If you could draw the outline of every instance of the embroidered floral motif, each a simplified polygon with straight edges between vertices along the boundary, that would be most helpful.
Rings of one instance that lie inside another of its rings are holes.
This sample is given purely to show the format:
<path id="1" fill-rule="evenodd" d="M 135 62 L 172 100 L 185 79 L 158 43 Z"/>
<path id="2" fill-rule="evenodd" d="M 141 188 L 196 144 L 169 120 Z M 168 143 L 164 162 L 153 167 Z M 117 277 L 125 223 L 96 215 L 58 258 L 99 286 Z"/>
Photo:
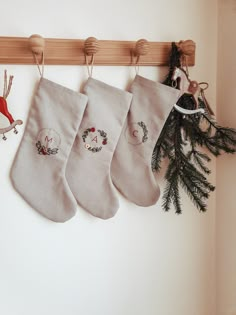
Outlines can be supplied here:
<path id="1" fill-rule="evenodd" d="M 94 153 L 100 152 L 102 150 L 102 146 L 107 144 L 108 141 L 107 134 L 105 131 L 101 130 L 98 129 L 96 134 L 96 129 L 93 127 L 85 129 L 82 135 L 83 142 L 85 143 L 84 147 L 88 150 Z M 93 146 L 87 142 L 93 143 L 91 142 L 95 142 L 97 144 L 101 143 L 103 145 L 97 146 Z M 90 136 L 90 141 L 88 141 L 88 136 Z M 94 133 L 94 135 L 91 134 Z M 99 139 L 100 138 L 102 139 Z"/>
<path id="2" fill-rule="evenodd" d="M 46 147 L 42 145 L 40 141 L 39 140 L 36 144 L 37 150 L 38 148 L 38 153 L 44 155 L 46 155 L 57 154 L 59 149 L 57 148 L 52 149 L 50 148 L 46 148 Z"/>
<path id="3" fill-rule="evenodd" d="M 36 145 L 38 152 L 38 154 L 43 155 L 54 155 L 58 153 L 59 148 L 61 141 L 59 134 L 54 130 L 49 128 L 45 128 L 41 130 L 38 135 Z"/>

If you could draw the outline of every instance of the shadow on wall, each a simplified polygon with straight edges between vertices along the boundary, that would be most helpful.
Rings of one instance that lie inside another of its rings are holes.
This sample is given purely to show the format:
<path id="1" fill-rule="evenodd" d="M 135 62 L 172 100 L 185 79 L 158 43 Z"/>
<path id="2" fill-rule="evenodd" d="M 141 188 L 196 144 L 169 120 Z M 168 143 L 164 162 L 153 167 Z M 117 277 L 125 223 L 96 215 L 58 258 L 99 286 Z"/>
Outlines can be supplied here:
<path id="1" fill-rule="evenodd" d="M 233 11 L 236 13 L 236 0 L 231 0 L 232 2 Z"/>
<path id="2" fill-rule="evenodd" d="M 236 12 L 236 0 L 222 0 L 222 3 L 228 6 L 228 5 L 231 6 L 232 6 L 232 10 L 233 10 L 235 14 Z"/>
<path id="3" fill-rule="evenodd" d="M 232 9 L 236 14 L 236 0 L 220 0 L 220 3 L 226 6 L 228 6 L 232 7 Z"/>

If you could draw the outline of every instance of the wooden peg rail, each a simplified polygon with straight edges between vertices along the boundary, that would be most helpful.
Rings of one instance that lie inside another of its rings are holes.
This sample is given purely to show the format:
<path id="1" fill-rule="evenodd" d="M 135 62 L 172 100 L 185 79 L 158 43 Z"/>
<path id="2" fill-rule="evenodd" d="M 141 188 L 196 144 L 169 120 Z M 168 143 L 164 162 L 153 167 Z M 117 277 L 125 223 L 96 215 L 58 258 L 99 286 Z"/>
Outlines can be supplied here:
<path id="1" fill-rule="evenodd" d="M 48 65 L 85 65 L 84 44 L 86 40 L 74 39 L 67 39 L 45 38 L 45 43 L 44 54 L 45 58 L 44 62 Z M 133 41 L 103 40 L 99 40 L 99 49 L 94 56 L 94 65 L 104 65 L 127 66 L 132 65 L 131 51 L 133 51 L 137 42 Z M 0 37 L 0 64 L 22 64 L 27 65 L 36 63 L 29 47 L 29 38 L 21 37 Z M 139 65 L 150 66 L 161 66 L 168 65 L 169 58 L 171 47 L 171 42 L 148 42 L 148 53 L 144 55 L 139 56 Z M 195 46 L 192 55 L 186 56 L 189 67 L 195 65 Z"/>

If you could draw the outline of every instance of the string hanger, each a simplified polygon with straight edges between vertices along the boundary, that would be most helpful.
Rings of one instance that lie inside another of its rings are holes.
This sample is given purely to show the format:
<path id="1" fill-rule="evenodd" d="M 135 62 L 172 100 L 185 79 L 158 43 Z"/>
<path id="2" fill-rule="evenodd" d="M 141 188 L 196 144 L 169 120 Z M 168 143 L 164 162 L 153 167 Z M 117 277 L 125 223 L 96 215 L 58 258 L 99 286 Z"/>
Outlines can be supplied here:
<path id="1" fill-rule="evenodd" d="M 89 78 L 90 77 L 92 77 L 93 67 L 94 63 L 95 55 L 99 50 L 99 41 L 94 37 L 90 37 L 86 39 L 84 43 L 84 50 L 85 60 L 87 68 Z M 90 63 L 88 60 L 88 56 L 92 56 L 91 57 Z"/>
<path id="2" fill-rule="evenodd" d="M 131 49 L 131 63 L 134 64 L 136 73 L 137 74 L 139 73 L 140 57 L 143 56 L 147 55 L 149 51 L 149 42 L 145 39 L 141 39 L 136 42 L 134 49 Z"/>
<path id="3" fill-rule="evenodd" d="M 44 56 L 45 42 L 44 38 L 40 35 L 36 34 L 34 34 L 29 37 L 29 47 L 32 52 L 33 56 L 41 77 L 43 77 L 44 73 Z M 41 66 L 40 68 L 40 64 L 41 62 Z"/>

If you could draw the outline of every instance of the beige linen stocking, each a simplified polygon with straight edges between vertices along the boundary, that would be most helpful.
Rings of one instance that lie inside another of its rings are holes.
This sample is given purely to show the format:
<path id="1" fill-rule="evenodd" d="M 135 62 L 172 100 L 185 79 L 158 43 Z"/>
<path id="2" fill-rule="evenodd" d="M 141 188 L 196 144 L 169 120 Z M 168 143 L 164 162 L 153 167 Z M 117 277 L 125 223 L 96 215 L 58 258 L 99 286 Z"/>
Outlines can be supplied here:
<path id="1" fill-rule="evenodd" d="M 115 189 L 112 183 L 110 173 L 110 166 L 113 154 L 125 120 L 130 104 L 132 96 L 131 94 L 92 78 L 89 78 L 84 88 L 84 92 L 88 97 L 88 103 L 74 144 L 69 158 L 66 170 L 66 177 L 70 187 L 79 205 L 92 214 L 103 219 L 107 219 L 113 216 L 118 209 L 119 205 Z"/>
<path id="2" fill-rule="evenodd" d="M 11 177 L 13 185 L 16 190 L 33 208 L 49 219 L 54 221 L 63 222 L 71 218 L 76 213 L 77 204 L 65 178 L 65 169 L 68 157 L 79 127 L 87 101 L 87 96 L 75 92 L 67 88 L 41 77 L 29 114 L 28 120 L 23 137 L 12 166 Z"/>
<path id="3" fill-rule="evenodd" d="M 118 143 L 114 155 L 111 166 L 111 174 L 113 183 L 122 194 L 129 200 L 140 206 L 149 206 L 156 203 L 160 195 L 160 190 L 152 172 L 151 165 L 151 160 L 154 147 L 166 120 L 173 106 L 176 102 L 179 96 L 179 91 L 168 86 L 147 79 L 137 75 L 132 85 L 130 90 L 133 95 L 131 106 Z"/>

